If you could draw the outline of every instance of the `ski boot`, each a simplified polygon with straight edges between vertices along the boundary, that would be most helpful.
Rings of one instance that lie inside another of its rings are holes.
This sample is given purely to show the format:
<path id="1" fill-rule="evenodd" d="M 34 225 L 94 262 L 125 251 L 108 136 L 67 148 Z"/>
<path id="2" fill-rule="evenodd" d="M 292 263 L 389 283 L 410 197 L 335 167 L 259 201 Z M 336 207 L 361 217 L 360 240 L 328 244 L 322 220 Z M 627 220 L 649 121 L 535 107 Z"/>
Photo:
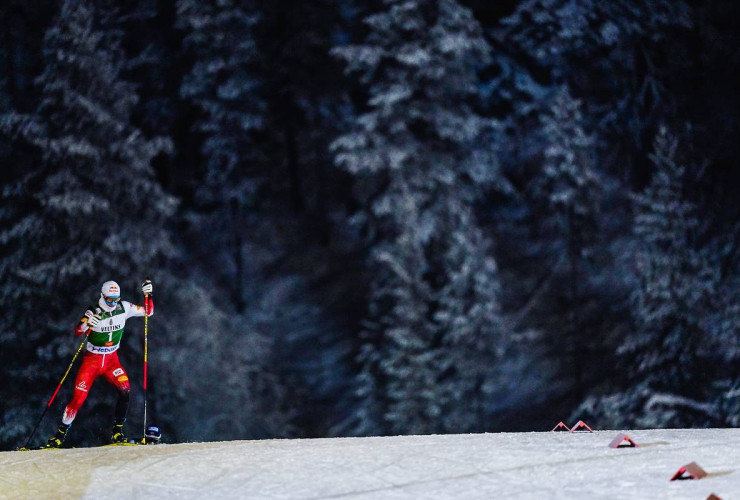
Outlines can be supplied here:
<path id="1" fill-rule="evenodd" d="M 70 425 L 62 423 L 59 427 L 55 435 L 50 438 L 49 439 L 44 447 L 44 448 L 49 449 L 56 449 L 61 448 L 63 442 L 69 429 Z"/>
<path id="2" fill-rule="evenodd" d="M 123 423 L 117 424 L 114 425 L 112 432 L 110 440 L 111 444 L 117 444 L 126 443 L 127 440 L 123 431 Z"/>

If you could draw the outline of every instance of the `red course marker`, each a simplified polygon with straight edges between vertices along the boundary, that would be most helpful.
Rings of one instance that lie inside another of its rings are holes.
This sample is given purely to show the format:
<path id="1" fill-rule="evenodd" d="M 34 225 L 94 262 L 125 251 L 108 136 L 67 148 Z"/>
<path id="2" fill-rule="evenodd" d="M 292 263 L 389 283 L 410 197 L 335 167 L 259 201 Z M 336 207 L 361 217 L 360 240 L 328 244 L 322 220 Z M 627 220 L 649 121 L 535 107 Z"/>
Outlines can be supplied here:
<path id="1" fill-rule="evenodd" d="M 640 446 L 625 433 L 619 433 L 612 441 L 609 445 L 612 448 L 639 447 Z M 624 442 L 628 442 L 625 444 Z"/>
<path id="2" fill-rule="evenodd" d="M 562 431 L 562 430 L 566 431 L 570 431 L 570 430 L 566 424 L 565 424 L 561 421 L 553 428 L 551 432 Z"/>
<path id="3" fill-rule="evenodd" d="M 585 432 L 587 431 L 593 433 L 593 431 L 586 423 L 581 420 L 579 420 L 573 427 L 570 431 L 571 433 L 576 432 Z M 583 430 L 578 430 L 581 429 Z"/>
<path id="4" fill-rule="evenodd" d="M 708 475 L 696 462 L 692 462 L 680 468 L 673 476 L 669 481 L 680 480 L 685 480 L 689 479 L 694 480 L 702 479 Z"/>

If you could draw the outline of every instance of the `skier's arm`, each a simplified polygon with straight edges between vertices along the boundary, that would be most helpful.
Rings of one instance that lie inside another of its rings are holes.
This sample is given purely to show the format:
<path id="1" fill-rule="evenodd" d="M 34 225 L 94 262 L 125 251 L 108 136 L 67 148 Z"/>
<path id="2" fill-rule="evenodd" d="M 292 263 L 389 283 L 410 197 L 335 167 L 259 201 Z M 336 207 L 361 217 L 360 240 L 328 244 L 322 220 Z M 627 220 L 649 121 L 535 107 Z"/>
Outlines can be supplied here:
<path id="1" fill-rule="evenodd" d="M 89 328 L 87 325 L 87 318 L 83 317 L 78 324 L 75 329 L 75 335 L 80 336 L 85 334 Z"/>
<path id="2" fill-rule="evenodd" d="M 125 308 L 127 312 L 127 318 L 134 317 L 143 317 L 145 314 L 145 307 L 140 305 L 136 305 L 127 301 L 125 304 Z M 154 305 L 152 297 L 150 295 L 148 302 L 148 306 L 147 316 L 152 316 L 154 313 Z"/>
<path id="3" fill-rule="evenodd" d="M 84 314 L 79 323 L 75 329 L 75 333 L 78 337 L 84 334 L 91 328 L 94 328 L 100 321 L 98 317 L 90 310 L 87 310 Z"/>
<path id="4" fill-rule="evenodd" d="M 144 311 L 144 307 L 127 302 L 126 303 L 127 317 L 131 317 L 152 316 L 154 313 L 153 290 L 153 286 L 150 280 L 147 278 L 142 285 L 142 293 L 149 299 L 145 301 L 146 312 Z"/>

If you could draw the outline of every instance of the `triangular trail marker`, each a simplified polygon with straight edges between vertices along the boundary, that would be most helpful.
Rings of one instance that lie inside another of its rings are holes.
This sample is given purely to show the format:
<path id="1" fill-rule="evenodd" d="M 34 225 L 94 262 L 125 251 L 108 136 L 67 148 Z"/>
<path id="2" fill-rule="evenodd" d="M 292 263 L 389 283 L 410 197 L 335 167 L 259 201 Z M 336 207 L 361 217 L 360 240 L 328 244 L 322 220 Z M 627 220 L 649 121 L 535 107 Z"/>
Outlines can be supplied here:
<path id="1" fill-rule="evenodd" d="M 561 421 L 553 428 L 551 432 L 562 431 L 570 431 L 570 428 L 565 424 Z"/>
<path id="2" fill-rule="evenodd" d="M 577 432 L 589 432 L 593 433 L 593 431 L 586 423 L 581 420 L 580 420 L 571 428 L 570 433 Z"/>
<path id="3" fill-rule="evenodd" d="M 608 447 L 614 448 L 639 447 L 639 445 L 631 438 L 626 434 L 620 432 L 611 442 Z"/>
<path id="4" fill-rule="evenodd" d="M 707 476 L 707 472 L 702 469 L 696 462 L 692 462 L 680 468 L 673 476 L 669 481 L 680 480 L 684 480 L 688 479 L 695 480 L 701 479 Z"/>

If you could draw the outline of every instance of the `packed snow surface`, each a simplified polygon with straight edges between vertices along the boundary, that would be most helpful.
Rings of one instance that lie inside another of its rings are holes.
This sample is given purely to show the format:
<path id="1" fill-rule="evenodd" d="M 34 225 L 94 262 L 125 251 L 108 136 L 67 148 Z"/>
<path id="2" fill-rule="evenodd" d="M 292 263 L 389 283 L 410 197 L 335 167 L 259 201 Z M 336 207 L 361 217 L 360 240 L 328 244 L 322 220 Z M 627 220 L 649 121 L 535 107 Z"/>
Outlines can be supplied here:
<path id="1" fill-rule="evenodd" d="M 723 499 L 740 498 L 740 429 L 707 429 L 703 430 L 669 430 L 625 431 L 641 447 L 614 449 L 608 446 L 619 431 L 598 431 L 594 433 L 549 432 L 294 440 L 241 441 L 144 446 L 10 452 L 0 453 L 0 498 L 68 498 L 113 499 L 129 498 L 302 499 L 570 499 L 705 499 L 712 493 Z M 709 474 L 701 480 L 669 481 L 682 466 L 694 461 Z"/>

